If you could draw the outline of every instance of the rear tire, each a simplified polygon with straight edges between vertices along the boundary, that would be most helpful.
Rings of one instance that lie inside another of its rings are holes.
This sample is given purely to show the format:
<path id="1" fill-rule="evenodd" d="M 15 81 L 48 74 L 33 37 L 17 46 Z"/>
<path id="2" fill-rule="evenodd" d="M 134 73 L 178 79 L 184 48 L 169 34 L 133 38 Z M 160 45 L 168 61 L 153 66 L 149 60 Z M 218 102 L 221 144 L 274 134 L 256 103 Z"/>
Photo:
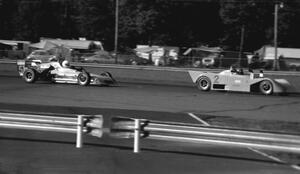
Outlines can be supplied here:
<path id="1" fill-rule="evenodd" d="M 34 83 L 35 82 L 37 78 L 37 74 L 36 73 L 33 69 L 26 69 L 23 74 L 23 79 L 24 77 L 25 82 L 30 83 Z"/>
<path id="2" fill-rule="evenodd" d="M 203 91 L 209 91 L 211 87 L 211 82 L 209 78 L 205 76 L 201 76 L 197 81 L 197 85 L 198 89 L 202 90 Z"/>
<path id="3" fill-rule="evenodd" d="M 268 80 L 262 80 L 264 81 L 260 82 L 259 87 L 261 93 L 265 95 L 271 95 L 273 92 L 273 84 Z"/>
<path id="4" fill-rule="evenodd" d="M 78 82 L 79 85 L 83 86 L 87 86 L 90 82 L 90 75 L 86 72 L 81 72 L 78 76 L 77 78 Z"/>

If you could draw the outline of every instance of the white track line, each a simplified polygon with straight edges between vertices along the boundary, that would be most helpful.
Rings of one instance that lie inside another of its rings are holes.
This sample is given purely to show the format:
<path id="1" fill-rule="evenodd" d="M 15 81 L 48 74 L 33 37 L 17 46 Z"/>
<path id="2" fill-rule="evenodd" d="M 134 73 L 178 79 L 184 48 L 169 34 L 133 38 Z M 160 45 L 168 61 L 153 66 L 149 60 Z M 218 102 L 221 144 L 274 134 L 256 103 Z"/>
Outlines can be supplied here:
<path id="1" fill-rule="evenodd" d="M 201 119 L 197 116 L 192 113 L 188 113 L 188 115 L 200 122 L 204 125 L 206 126 L 210 126 L 210 124 Z"/>
<path id="2" fill-rule="evenodd" d="M 249 147 L 248 148 L 248 149 L 263 156 L 275 161 L 281 163 L 286 164 L 292 168 L 296 170 L 300 171 L 300 166 L 292 164 L 288 164 L 288 163 L 276 157 L 263 152 L 253 148 Z"/>
<path id="3" fill-rule="evenodd" d="M 285 163 L 285 162 L 278 158 L 273 156 L 269 155 L 268 154 L 253 148 L 249 147 L 248 148 L 248 149 L 263 156 L 273 160 L 280 163 Z"/>
<path id="4" fill-rule="evenodd" d="M 268 158 L 277 162 L 286 164 L 287 162 L 284 161 L 278 158 L 263 152 L 253 148 L 249 147 L 248 148 L 248 149 L 256 153 Z M 210 124 L 200 118 L 194 114 L 192 113 L 188 113 L 188 115 L 200 122 L 204 125 L 207 126 L 211 126 Z M 289 166 L 294 169 L 299 170 L 300 170 L 300 166 L 291 164 Z"/>
<path id="5" fill-rule="evenodd" d="M 300 171 L 300 166 L 296 165 L 290 165 L 291 168 L 292 166 L 292 168 Z"/>

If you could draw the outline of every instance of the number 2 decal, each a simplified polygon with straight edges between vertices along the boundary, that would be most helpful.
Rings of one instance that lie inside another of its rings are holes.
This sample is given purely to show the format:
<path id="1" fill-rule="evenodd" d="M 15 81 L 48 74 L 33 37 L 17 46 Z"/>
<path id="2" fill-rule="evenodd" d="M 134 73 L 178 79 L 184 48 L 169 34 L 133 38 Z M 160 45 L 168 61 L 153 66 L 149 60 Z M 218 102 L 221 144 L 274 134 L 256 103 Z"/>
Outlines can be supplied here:
<path id="1" fill-rule="evenodd" d="M 219 81 L 219 76 L 217 75 L 215 75 L 214 78 L 214 82 L 212 83 L 219 83 L 219 82 L 218 79 Z"/>

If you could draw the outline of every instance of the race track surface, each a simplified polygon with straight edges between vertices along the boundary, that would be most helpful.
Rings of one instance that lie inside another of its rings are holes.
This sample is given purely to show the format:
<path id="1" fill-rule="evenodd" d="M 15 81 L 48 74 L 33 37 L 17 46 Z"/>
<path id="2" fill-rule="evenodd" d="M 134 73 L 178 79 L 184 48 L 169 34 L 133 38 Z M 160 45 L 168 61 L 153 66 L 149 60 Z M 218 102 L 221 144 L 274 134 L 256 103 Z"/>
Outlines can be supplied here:
<path id="1" fill-rule="evenodd" d="M 124 116 L 165 121 L 203 124 L 199 119 L 207 123 L 236 127 L 261 128 L 274 130 L 286 128 L 286 131 L 295 133 L 299 132 L 300 99 L 298 95 L 278 96 L 265 96 L 257 94 L 234 93 L 228 92 L 200 92 L 196 88 L 188 87 L 164 86 L 137 84 L 122 84 L 112 87 L 83 86 L 63 84 L 53 84 L 41 82 L 33 84 L 26 84 L 21 78 L 0 76 L 0 110 L 5 111 L 38 112 L 76 114 L 103 114 L 106 120 L 116 116 Z M 288 154 L 254 151 L 250 149 L 213 146 L 205 144 L 199 145 L 180 143 L 144 140 L 142 144 L 142 154 L 132 154 L 132 140 L 124 139 L 114 139 L 106 136 L 101 139 L 86 137 L 84 149 L 76 149 L 74 143 L 75 135 L 14 130 L 0 130 L 0 173 L 111 173 L 240 173 L 298 173 L 299 156 L 294 154 Z"/>
<path id="2" fill-rule="evenodd" d="M 118 86 L 110 87 L 89 86 L 85 87 L 76 85 L 62 84 L 53 84 L 40 82 L 33 84 L 26 84 L 21 78 L 9 77 L 0 77 L 1 82 L 0 87 L 0 103 L 13 104 L 21 104 L 51 106 L 61 106 L 97 108 L 121 109 L 132 110 L 169 112 L 178 113 L 191 113 L 199 115 L 229 116 L 239 118 L 265 120 L 276 120 L 296 122 L 300 122 L 300 96 L 292 94 L 285 96 L 266 96 L 258 94 L 239 93 L 227 92 L 201 92 L 195 88 L 189 87 L 160 86 L 154 85 L 128 84 L 119 84 Z"/>

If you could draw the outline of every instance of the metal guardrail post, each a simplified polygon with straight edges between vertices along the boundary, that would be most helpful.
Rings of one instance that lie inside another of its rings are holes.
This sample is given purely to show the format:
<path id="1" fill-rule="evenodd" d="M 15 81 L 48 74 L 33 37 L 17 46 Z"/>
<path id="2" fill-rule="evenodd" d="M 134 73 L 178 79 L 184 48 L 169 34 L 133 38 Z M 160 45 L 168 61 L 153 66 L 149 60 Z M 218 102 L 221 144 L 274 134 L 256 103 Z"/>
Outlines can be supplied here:
<path id="1" fill-rule="evenodd" d="M 71 133 L 76 134 L 76 148 L 81 148 L 83 145 L 83 134 L 94 136 L 101 138 L 103 133 L 103 117 L 100 115 L 77 115 L 77 118 L 73 116 L 65 116 L 59 115 L 61 116 L 45 115 L 33 114 L 11 113 L 4 113 L 0 112 L 0 128 L 18 129 L 40 131 L 45 131 L 63 133 Z"/>
<path id="2" fill-rule="evenodd" d="M 137 119 L 135 119 L 134 122 L 135 126 L 134 127 L 134 153 L 139 153 L 140 151 L 140 138 L 141 124 L 141 120 Z"/>
<path id="3" fill-rule="evenodd" d="M 83 115 L 78 115 L 77 122 L 77 129 L 76 148 L 82 148 L 83 142 L 83 134 L 82 136 L 83 132 Z"/>

